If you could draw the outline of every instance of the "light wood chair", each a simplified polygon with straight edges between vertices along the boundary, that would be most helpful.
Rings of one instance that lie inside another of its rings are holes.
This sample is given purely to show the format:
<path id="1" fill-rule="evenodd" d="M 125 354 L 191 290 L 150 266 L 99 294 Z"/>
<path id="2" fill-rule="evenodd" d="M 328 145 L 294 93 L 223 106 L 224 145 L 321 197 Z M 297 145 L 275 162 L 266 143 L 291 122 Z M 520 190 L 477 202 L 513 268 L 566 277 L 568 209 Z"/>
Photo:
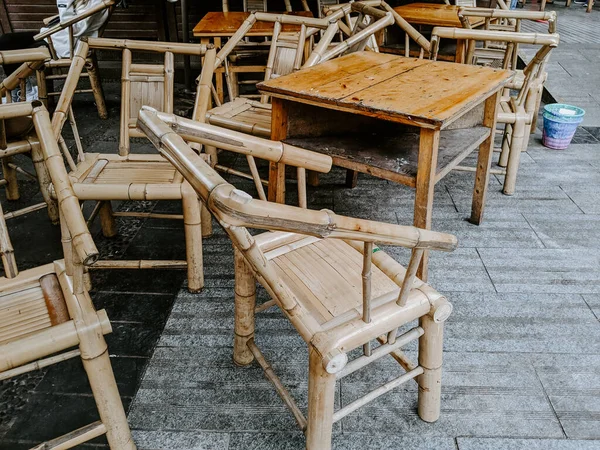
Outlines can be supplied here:
<path id="1" fill-rule="evenodd" d="M 61 96 L 61 90 L 48 92 L 48 86 L 53 86 L 55 80 L 64 80 L 67 76 L 66 72 L 71 65 L 72 58 L 59 58 L 53 46 L 52 36 L 61 30 L 68 29 L 72 56 L 75 49 L 76 40 L 74 36 L 74 25 L 95 14 L 107 13 L 107 19 L 97 34 L 102 35 L 117 2 L 116 0 L 102 0 L 102 3 L 88 9 L 65 22 L 57 22 L 59 16 L 52 16 L 43 21 L 49 27 L 34 36 L 34 40 L 39 41 L 47 40 L 52 57 L 52 61 L 48 61 L 45 65 L 45 70 L 38 72 L 38 98 L 47 104 L 47 97 L 57 97 Z M 89 78 L 90 89 L 78 89 L 75 93 L 93 93 L 99 117 L 103 119 L 107 119 L 108 115 L 106 106 L 95 53 L 92 51 L 86 56 L 85 71 L 79 78 Z"/>
<path id="2" fill-rule="evenodd" d="M 506 170 L 497 170 L 492 172 L 505 175 L 503 193 L 507 195 L 514 194 L 518 169 L 521 153 L 527 149 L 530 134 L 538 111 L 544 84 L 547 77 L 545 66 L 552 50 L 558 46 L 560 39 L 558 33 L 550 34 L 479 30 L 472 30 L 461 28 L 445 28 L 435 27 L 432 32 L 432 59 L 436 58 L 440 39 L 446 38 L 462 40 L 466 46 L 474 46 L 471 41 L 479 41 L 498 42 L 506 44 L 507 54 L 511 54 L 511 47 L 518 45 L 534 45 L 540 47 L 536 54 L 526 66 L 523 71 L 518 71 L 514 79 L 506 88 L 500 100 L 497 117 L 497 123 L 505 125 L 503 135 L 501 152 L 498 165 Z M 465 170 L 472 171 L 472 168 L 458 166 L 456 170 Z M 507 65 L 509 57 L 504 60 Z"/>
<path id="3" fill-rule="evenodd" d="M 268 0 L 243 0 L 243 10 L 246 12 L 268 12 Z M 223 12 L 229 12 L 229 0 L 222 0 L 222 6 Z M 292 6 L 290 0 L 284 0 L 285 4 L 286 11 L 290 12 L 293 11 Z M 300 0 L 304 11 L 311 11 L 306 0 Z"/>
<path id="4" fill-rule="evenodd" d="M 183 220 L 186 240 L 186 261 L 160 260 L 100 260 L 93 265 L 94 269 L 187 269 L 189 291 L 198 291 L 203 287 L 202 230 L 208 235 L 211 226 L 202 227 L 200 204 L 195 193 L 170 164 L 157 154 L 130 154 L 130 137 L 140 135 L 135 128 L 135 119 L 143 101 L 172 113 L 173 102 L 174 54 L 192 55 L 214 61 L 215 50 L 204 45 L 90 38 L 79 42 L 80 47 L 121 51 L 123 55 L 123 71 L 119 150 L 119 154 L 85 152 L 69 173 L 75 193 L 80 201 L 95 201 L 96 205 L 88 219 L 89 224 L 99 216 L 104 236 L 111 237 L 118 233 L 114 217 L 125 216 Z M 183 215 L 177 215 L 127 212 L 113 213 L 111 201 L 178 200 L 183 203 Z M 132 53 L 137 51 L 164 54 L 165 65 L 145 65 L 132 63 Z M 203 95 L 198 101 L 199 107 L 208 103 L 211 93 L 212 64 L 205 65 L 207 74 L 202 79 L 205 86 L 198 89 Z M 81 69 L 72 65 L 65 83 L 70 86 L 76 85 Z M 57 137 L 64 122 L 53 118 L 53 126 Z M 206 111 L 207 105 L 200 108 Z"/>
<path id="5" fill-rule="evenodd" d="M 97 259 L 98 253 L 86 226 L 77 200 L 73 193 L 51 125 L 48 113 L 41 102 L 35 102 L 0 106 L 3 116 L 21 117 L 22 108 L 28 107 L 44 157 L 57 192 L 60 208 L 64 259 L 18 273 L 5 221 L 0 206 L 0 253 L 4 267 L 5 276 L 0 279 L 0 381 L 73 358 L 80 357 L 87 375 L 101 420 L 42 444 L 34 448 L 70 448 L 105 434 L 111 450 L 135 449 L 112 369 L 104 335 L 112 332 L 105 310 L 96 311 L 84 284 L 84 269 Z"/>
<path id="6" fill-rule="evenodd" d="M 235 253 L 235 332 L 233 357 L 236 364 L 244 367 L 256 359 L 306 434 L 306 449 L 311 450 L 329 450 L 331 446 L 332 424 L 388 391 L 414 378 L 419 384 L 419 416 L 430 423 L 438 419 L 440 408 L 443 322 L 450 316 L 453 307 L 442 295 L 414 276 L 424 250 L 432 249 L 451 251 L 457 246 L 455 236 L 415 228 L 339 216 L 328 210 L 316 211 L 257 200 L 228 183 L 200 158 L 170 126 L 160 120 L 160 115 L 146 109 L 140 113 L 139 124 L 159 150 L 189 182 L 232 240 Z M 309 346 L 308 414 L 304 416 L 254 342 L 255 312 L 277 305 Z M 394 357 L 406 372 L 334 413 L 335 381 L 387 355 Z M 375 244 L 395 245 L 414 249 L 407 270 Z M 411 362 L 402 351 L 401 347 L 414 340 L 419 340 L 419 363 Z M 256 280 L 262 284 L 273 300 L 256 307 Z M 398 328 L 417 319 L 420 324 L 398 336 Z M 275 231 L 252 236 L 245 227 Z M 348 353 L 361 348 L 364 354 L 349 361 Z M 249 137 L 237 145 L 246 148 L 252 141 Z"/>
<path id="7" fill-rule="evenodd" d="M 539 21 L 546 21 L 548 25 L 548 33 L 556 33 L 557 17 L 556 12 L 521 11 L 505 9 L 473 8 L 459 8 L 458 16 L 465 29 L 472 29 L 471 18 L 485 18 L 485 25 L 479 29 L 494 31 L 521 32 L 522 20 Z M 467 64 L 471 64 L 500 67 L 507 69 L 517 69 L 519 42 L 486 41 L 477 46 L 475 40 L 470 40 L 465 53 L 465 60 Z"/>

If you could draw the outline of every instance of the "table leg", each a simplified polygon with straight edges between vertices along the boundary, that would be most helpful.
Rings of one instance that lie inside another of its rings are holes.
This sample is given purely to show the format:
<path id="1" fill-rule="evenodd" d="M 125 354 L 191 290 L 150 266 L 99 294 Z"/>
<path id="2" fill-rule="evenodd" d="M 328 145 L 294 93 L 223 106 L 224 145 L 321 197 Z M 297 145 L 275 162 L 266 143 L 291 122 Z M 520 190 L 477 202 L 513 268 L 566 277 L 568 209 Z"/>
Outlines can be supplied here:
<path id="1" fill-rule="evenodd" d="M 494 142 L 496 122 L 496 109 L 500 98 L 501 92 L 499 91 L 488 98 L 485 102 L 483 125 L 490 128 L 490 135 L 479 147 L 477 166 L 475 178 L 475 184 L 473 192 L 472 209 L 470 222 L 477 225 L 482 223 L 485 203 L 489 181 L 490 170 L 494 147 Z"/>
<path id="2" fill-rule="evenodd" d="M 286 101 L 278 98 L 272 98 L 272 109 L 271 140 L 278 141 L 284 140 L 287 136 L 288 114 L 288 105 Z M 268 196 L 268 200 L 279 203 L 285 203 L 285 164 L 280 163 L 270 162 Z"/>
<path id="3" fill-rule="evenodd" d="M 436 174 L 438 154 L 440 131 L 430 129 L 422 128 L 420 132 L 420 137 L 418 161 L 415 199 L 414 220 L 414 226 L 431 230 L 433 200 Z M 425 251 L 416 275 L 424 281 L 427 281 L 428 263 L 429 252 Z"/>
<path id="4" fill-rule="evenodd" d="M 222 104 L 224 101 L 224 84 L 223 73 L 215 72 L 215 86 L 217 93 L 217 97 Z M 222 41 L 220 37 L 213 37 L 213 43 L 218 52 L 221 48 Z M 201 38 L 201 44 L 210 44 L 210 38 Z"/>
<path id="5" fill-rule="evenodd" d="M 456 47 L 455 62 L 461 64 L 465 63 L 465 55 L 466 51 L 465 47 L 467 42 L 464 40 L 460 40 L 460 39 L 456 41 L 457 46 Z"/>

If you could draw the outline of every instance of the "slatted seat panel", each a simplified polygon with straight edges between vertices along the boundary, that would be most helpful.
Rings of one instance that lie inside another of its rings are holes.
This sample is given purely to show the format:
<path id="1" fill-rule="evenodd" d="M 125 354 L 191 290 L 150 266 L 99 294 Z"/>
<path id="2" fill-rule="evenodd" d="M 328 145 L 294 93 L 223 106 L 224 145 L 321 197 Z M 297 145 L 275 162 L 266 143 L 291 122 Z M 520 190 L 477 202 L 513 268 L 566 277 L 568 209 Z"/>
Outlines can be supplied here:
<path id="1" fill-rule="evenodd" d="M 50 327 L 52 324 L 42 289 L 38 283 L 30 283 L 26 285 L 4 292 L 0 296 L 0 344 L 8 342 L 30 333 Z"/>
<path id="2" fill-rule="evenodd" d="M 146 69 L 143 65 L 137 64 L 133 64 L 130 74 L 130 127 L 134 127 L 140 108 L 145 105 L 150 106 L 160 111 L 164 110 L 165 69 L 163 65 L 148 65 Z"/>
<path id="3" fill-rule="evenodd" d="M 148 183 L 172 183 L 174 179 L 176 171 L 172 165 L 168 162 L 143 162 L 137 161 L 133 162 L 123 161 L 109 161 L 97 175 L 93 182 L 100 184 Z M 100 164 L 102 160 L 97 163 Z"/>
<path id="4" fill-rule="evenodd" d="M 324 323 L 355 308 L 362 313 L 362 277 L 363 255 L 345 242 L 338 239 L 325 239 L 302 246 L 272 259 L 278 274 L 320 323 Z M 390 292 L 399 292 L 398 286 L 380 270 L 374 266 L 372 276 L 372 298 L 376 298 Z"/>
<path id="5" fill-rule="evenodd" d="M 238 98 L 233 101 L 208 111 L 206 117 L 209 124 L 221 126 L 262 137 L 269 138 L 271 130 L 271 105 L 262 103 L 244 98 Z"/>

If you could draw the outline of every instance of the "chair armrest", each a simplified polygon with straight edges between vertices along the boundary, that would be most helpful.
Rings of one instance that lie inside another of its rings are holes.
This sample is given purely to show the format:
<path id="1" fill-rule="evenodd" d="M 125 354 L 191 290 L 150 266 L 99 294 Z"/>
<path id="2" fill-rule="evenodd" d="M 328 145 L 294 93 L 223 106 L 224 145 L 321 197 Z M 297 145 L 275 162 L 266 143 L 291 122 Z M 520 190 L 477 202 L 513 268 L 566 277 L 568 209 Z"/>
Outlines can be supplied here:
<path id="1" fill-rule="evenodd" d="M 160 114 L 150 108 L 142 108 L 138 118 L 138 127 L 142 129 L 161 154 L 170 161 L 192 186 L 219 221 L 226 227 L 250 227 L 259 229 L 291 232 L 325 238 L 334 238 L 355 240 L 407 247 L 453 251 L 457 245 L 456 237 L 448 234 L 444 234 L 409 226 L 403 226 L 341 216 L 327 210 L 317 211 L 254 199 L 248 194 L 235 188 L 225 180 L 188 146 L 184 139 L 159 118 Z"/>
<path id="2" fill-rule="evenodd" d="M 170 128 L 187 141 L 215 147 L 242 154 L 249 155 L 272 162 L 277 162 L 318 172 L 325 173 L 330 172 L 332 165 L 332 157 L 283 143 L 277 142 L 216 126 L 188 119 L 172 114 L 158 112 L 148 107 L 141 108 L 153 114 L 161 121 L 167 124 Z"/>

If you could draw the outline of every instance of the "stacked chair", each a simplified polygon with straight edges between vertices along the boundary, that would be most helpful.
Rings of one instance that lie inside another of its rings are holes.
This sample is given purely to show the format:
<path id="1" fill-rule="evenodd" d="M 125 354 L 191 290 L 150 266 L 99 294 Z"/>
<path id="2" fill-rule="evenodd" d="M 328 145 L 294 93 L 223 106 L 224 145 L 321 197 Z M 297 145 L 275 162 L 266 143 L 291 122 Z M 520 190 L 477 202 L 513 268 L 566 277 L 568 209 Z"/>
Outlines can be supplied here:
<path id="1" fill-rule="evenodd" d="M 98 252 L 90 235 L 65 169 L 48 114 L 42 103 L 37 101 L 32 103 L 19 103 L 0 107 L 4 118 L 31 117 L 56 194 L 60 213 L 64 259 L 19 273 L 0 206 L 0 252 L 6 277 L 0 278 L 0 381 L 73 358 L 81 358 L 101 420 L 42 444 L 38 448 L 70 448 L 105 434 L 111 449 L 135 449 L 112 369 L 104 336 L 111 332 L 111 325 L 104 310 L 96 311 L 85 286 L 83 269 L 90 266 L 98 257 Z"/>
<path id="2" fill-rule="evenodd" d="M 521 153 L 527 149 L 530 134 L 535 125 L 544 84 L 547 77 L 545 66 L 553 48 L 559 45 L 559 34 L 548 34 L 457 28 L 449 28 L 435 27 L 432 33 L 432 59 L 436 59 L 441 39 L 461 39 L 471 51 L 468 62 L 477 63 L 483 60 L 498 60 L 498 49 L 487 50 L 484 43 L 500 43 L 504 50 L 501 63 L 507 67 L 512 67 L 515 47 L 526 44 L 536 46 L 540 49 L 522 71 L 518 71 L 514 79 L 504 92 L 498 108 L 497 122 L 505 125 L 503 135 L 501 152 L 498 164 L 506 169 L 498 172 L 505 175 L 503 194 L 514 195 Z"/>
<path id="3" fill-rule="evenodd" d="M 421 229 L 340 216 L 328 210 L 316 211 L 254 199 L 225 181 L 172 128 L 179 120 L 146 108 L 139 115 L 138 124 L 157 148 L 183 175 L 232 240 L 235 253 L 235 315 L 234 362 L 243 367 L 256 359 L 306 435 L 306 449 L 311 450 L 330 450 L 333 423 L 390 390 L 412 379 L 419 384 L 419 416 L 428 423 L 437 420 L 440 410 L 443 323 L 451 313 L 452 306 L 444 297 L 414 275 L 425 249 L 451 251 L 456 247 L 456 237 Z M 308 414 L 304 416 L 255 343 L 256 280 L 266 289 L 272 300 L 260 306 L 258 310 L 277 305 L 309 346 Z M 334 413 L 334 398 L 336 381 L 387 355 L 393 356 L 405 370 L 401 375 Z M 242 150 L 253 145 L 256 139 L 250 136 L 234 141 L 220 138 L 215 130 L 207 129 L 194 135 L 179 130 L 187 141 L 213 146 L 220 140 Z M 408 268 L 404 268 L 378 247 L 377 243 L 412 248 L 412 255 Z M 401 347 L 416 339 L 419 343 L 419 360 L 416 364 L 402 352 Z M 298 156 L 311 153 L 272 141 L 268 146 L 283 146 Z M 418 318 L 420 324 L 399 335 L 398 328 Z M 252 236 L 246 228 L 272 231 Z M 363 353 L 349 361 L 348 354 L 356 349 Z"/>

